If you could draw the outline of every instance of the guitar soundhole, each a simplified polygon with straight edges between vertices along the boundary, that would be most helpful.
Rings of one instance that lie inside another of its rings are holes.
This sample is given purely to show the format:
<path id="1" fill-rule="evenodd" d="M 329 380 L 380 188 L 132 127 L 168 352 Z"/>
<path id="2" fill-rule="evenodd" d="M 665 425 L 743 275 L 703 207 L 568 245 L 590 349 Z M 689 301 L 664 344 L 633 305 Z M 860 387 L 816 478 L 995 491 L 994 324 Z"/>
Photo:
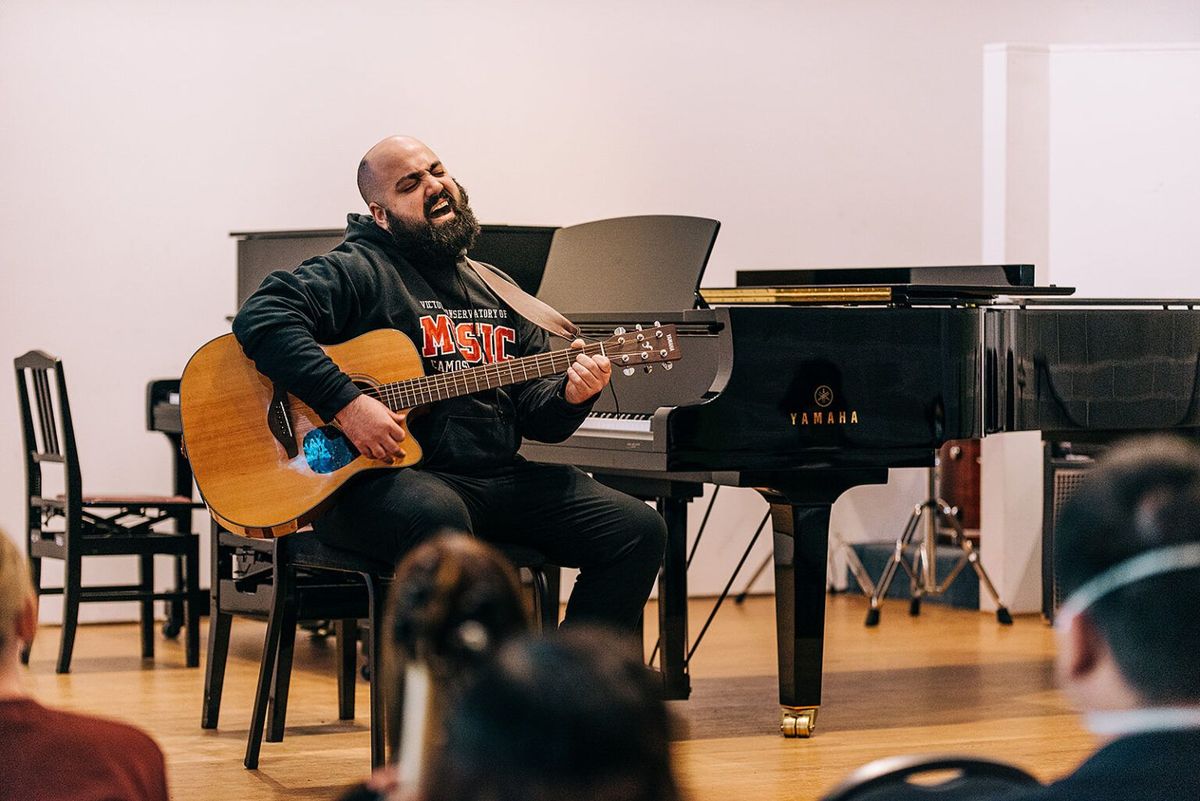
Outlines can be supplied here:
<path id="1" fill-rule="evenodd" d="M 339 429 L 332 426 L 326 426 L 309 431 L 303 439 L 305 458 L 309 467 L 314 473 L 321 474 L 331 473 L 345 466 L 355 459 L 360 454 L 354 446 Z"/>

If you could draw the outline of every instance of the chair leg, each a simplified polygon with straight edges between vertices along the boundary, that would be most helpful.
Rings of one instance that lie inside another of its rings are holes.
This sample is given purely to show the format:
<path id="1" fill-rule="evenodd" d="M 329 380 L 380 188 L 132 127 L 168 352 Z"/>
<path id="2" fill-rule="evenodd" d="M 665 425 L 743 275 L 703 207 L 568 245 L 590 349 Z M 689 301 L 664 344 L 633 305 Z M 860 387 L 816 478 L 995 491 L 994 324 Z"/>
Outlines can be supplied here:
<path id="1" fill-rule="evenodd" d="M 141 637 L 141 655 L 143 659 L 149 659 L 154 657 L 155 642 L 154 629 L 154 600 L 149 597 L 143 597 L 140 603 L 141 609 L 140 621 Z M 154 591 L 154 557 L 150 554 L 140 554 L 139 559 L 139 577 L 140 591 L 145 596 L 151 596 Z"/>
<path id="2" fill-rule="evenodd" d="M 35 598 L 41 595 L 41 565 L 42 559 L 39 557 L 29 557 L 29 564 L 31 580 L 35 595 Z M 31 646 L 27 644 L 22 649 L 20 655 L 21 664 L 28 665 L 31 653 Z"/>
<path id="3" fill-rule="evenodd" d="M 35 592 L 40 593 L 41 587 L 42 561 L 42 557 L 29 557 L 29 564 L 31 580 L 33 585 Z"/>
<path id="4" fill-rule="evenodd" d="M 206 660 L 204 693 L 201 726 L 205 729 L 217 728 L 219 716 L 231 629 L 232 615 L 218 611 L 214 606 L 210 619 Z"/>
<path id="5" fill-rule="evenodd" d="M 271 690 L 266 737 L 267 742 L 279 742 L 283 740 L 286 717 L 286 712 L 292 667 L 297 623 L 297 605 L 289 600 L 285 602 L 279 635 L 279 642 L 275 657 L 274 677 Z"/>
<path id="6" fill-rule="evenodd" d="M 184 579 L 181 585 L 177 583 L 177 587 L 182 586 L 187 595 L 184 607 L 186 611 L 186 625 L 185 662 L 187 667 L 199 667 L 200 645 L 200 609 L 202 594 L 200 590 L 199 547 L 198 537 L 193 537 L 185 558 Z M 172 614 L 179 614 L 177 610 Z"/>
<path id="7" fill-rule="evenodd" d="M 166 637 L 173 639 L 185 624 L 186 606 L 186 599 L 175 598 L 166 603 L 166 621 L 163 628 L 163 632 Z M 188 585 L 185 567 L 186 557 L 180 556 L 173 559 L 174 581 L 174 588 L 176 592 L 185 592 Z"/>
<path id="8" fill-rule="evenodd" d="M 384 588 L 380 586 L 377 576 L 363 575 L 368 590 L 369 638 L 368 642 L 371 668 L 370 701 L 371 757 L 372 770 L 383 766 L 386 757 L 385 752 L 386 722 L 381 653 L 383 624 Z"/>
<path id="9" fill-rule="evenodd" d="M 559 624 L 559 618 L 561 591 L 561 577 L 562 571 L 561 567 L 554 565 L 543 565 L 542 569 L 546 577 L 548 605 L 549 609 L 546 620 L 550 623 L 550 631 L 556 630 Z"/>
<path id="10" fill-rule="evenodd" d="M 560 569 L 556 566 L 542 565 L 530 569 L 534 596 L 534 607 L 535 621 L 538 633 L 549 633 L 555 631 L 558 625 L 560 582 Z"/>
<path id="11" fill-rule="evenodd" d="M 639 651 L 642 655 L 643 661 L 645 658 L 645 612 L 643 611 L 635 625 L 634 635 L 635 641 L 638 645 Z"/>
<path id="12" fill-rule="evenodd" d="M 538 633 L 543 634 L 552 630 L 552 624 L 547 624 L 548 591 L 546 577 L 540 567 L 531 567 L 530 571 L 533 599 L 534 622 Z"/>
<path id="13" fill-rule="evenodd" d="M 338 664 L 338 703 L 340 720 L 353 720 L 355 716 L 355 690 L 357 667 L 357 619 L 344 619 L 337 622 Z"/>
<path id="14" fill-rule="evenodd" d="M 244 765 L 248 769 L 257 769 L 264 729 L 266 722 L 268 701 L 282 627 L 282 619 L 285 613 L 283 608 L 290 590 L 287 570 L 277 570 L 275 578 L 271 611 L 269 615 L 254 705 L 253 706 Z"/>
<path id="15" fill-rule="evenodd" d="M 78 620 L 79 606 L 82 594 L 81 579 L 81 559 L 77 556 L 65 559 L 64 570 L 63 614 L 60 648 L 56 672 L 64 675 L 69 672 Z"/>

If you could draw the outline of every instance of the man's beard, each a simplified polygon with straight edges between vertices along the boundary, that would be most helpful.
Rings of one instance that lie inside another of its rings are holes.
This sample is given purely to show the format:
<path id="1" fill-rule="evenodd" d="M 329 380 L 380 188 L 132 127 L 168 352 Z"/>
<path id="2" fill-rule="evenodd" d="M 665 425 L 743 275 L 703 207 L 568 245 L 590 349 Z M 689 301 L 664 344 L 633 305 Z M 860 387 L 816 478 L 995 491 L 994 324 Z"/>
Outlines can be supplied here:
<path id="1" fill-rule="evenodd" d="M 467 191 L 455 180 L 461 198 L 457 200 L 446 190 L 426 200 L 424 207 L 426 218 L 423 222 L 414 223 L 400 218 L 385 210 L 389 226 L 389 233 L 396 247 L 410 260 L 420 262 L 455 261 L 462 252 L 471 249 L 480 231 L 480 227 L 470 206 Z M 428 219 L 429 211 L 443 199 L 447 201 L 454 213 L 451 219 L 441 224 L 435 224 Z"/>

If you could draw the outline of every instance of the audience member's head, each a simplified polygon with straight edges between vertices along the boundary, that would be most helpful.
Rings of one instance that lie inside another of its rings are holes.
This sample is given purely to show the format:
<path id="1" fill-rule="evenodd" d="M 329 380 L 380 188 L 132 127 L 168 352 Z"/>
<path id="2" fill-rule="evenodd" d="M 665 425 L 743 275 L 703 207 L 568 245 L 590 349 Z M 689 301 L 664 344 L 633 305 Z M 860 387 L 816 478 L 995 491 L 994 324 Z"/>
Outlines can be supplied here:
<path id="1" fill-rule="evenodd" d="M 1062 687 L 1085 712 L 1151 707 L 1200 705 L 1200 619 L 1195 600 L 1200 586 L 1200 448 L 1176 438 L 1158 437 L 1137 440 L 1113 449 L 1088 475 L 1062 512 L 1055 540 L 1055 563 L 1065 600 L 1055 624 L 1059 631 L 1058 668 Z"/>
<path id="2" fill-rule="evenodd" d="M 447 714 L 445 747 L 435 756 L 421 794 L 423 801 L 674 801 L 681 797 L 669 762 L 669 716 L 661 695 L 661 686 L 646 669 L 634 644 L 602 630 L 576 629 L 545 638 L 520 638 L 509 643 L 484 667 Z"/>
<path id="3" fill-rule="evenodd" d="M 36 603 L 27 565 L 15 545 L 4 532 L 0 530 L 0 682 L 7 677 L 14 679 L 21 650 L 31 643 L 36 630 Z"/>
<path id="4" fill-rule="evenodd" d="M 393 747 L 400 749 L 401 775 L 410 782 L 440 743 L 440 721 L 446 706 L 479 665 L 508 639 L 528 628 L 517 575 L 505 557 L 487 544 L 460 533 L 444 533 L 417 546 L 399 562 L 393 584 L 384 656 L 385 678 L 390 704 L 388 729 Z"/>
<path id="5" fill-rule="evenodd" d="M 390 641 L 398 657 L 404 660 L 420 659 L 428 664 L 435 674 L 448 676 L 480 658 L 505 639 L 526 629 L 527 623 L 517 575 L 504 556 L 488 545 L 465 534 L 447 533 L 424 542 L 406 555 L 397 567 L 390 611 Z"/>
<path id="6" fill-rule="evenodd" d="M 0 530 L 0 732 L 5 754 L 0 772 L 0 799 L 19 798 L 43 799 L 50 801 L 90 798 L 127 799 L 131 801 L 168 801 L 168 792 L 163 755 L 150 736 L 126 724 L 41 706 L 22 690 L 19 671 L 21 650 L 32 642 L 37 623 L 36 600 L 26 562 L 6 534 Z"/>

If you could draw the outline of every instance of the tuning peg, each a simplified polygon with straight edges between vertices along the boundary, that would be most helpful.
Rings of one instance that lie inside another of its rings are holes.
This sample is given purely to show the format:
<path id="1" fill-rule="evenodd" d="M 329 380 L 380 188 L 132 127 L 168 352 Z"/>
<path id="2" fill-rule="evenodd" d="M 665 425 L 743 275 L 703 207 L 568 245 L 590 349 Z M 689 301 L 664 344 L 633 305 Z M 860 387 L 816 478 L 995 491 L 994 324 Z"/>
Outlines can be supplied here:
<path id="1" fill-rule="evenodd" d="M 641 351 L 640 354 L 640 358 L 644 361 L 646 361 L 649 357 L 649 353 L 645 351 Z"/>
<path id="2" fill-rule="evenodd" d="M 657 328 L 661 327 L 661 322 L 657 320 L 653 322 L 653 327 Z"/>
<path id="3" fill-rule="evenodd" d="M 635 367 L 625 367 L 622 371 L 625 376 L 632 376 L 635 371 Z"/>
<path id="4" fill-rule="evenodd" d="M 613 332 L 616 335 L 622 335 L 626 333 L 626 329 L 623 327 L 616 327 Z"/>
<path id="5" fill-rule="evenodd" d="M 655 331 L 655 336 L 656 338 L 660 338 L 664 337 L 664 332 L 660 329 L 659 329 Z"/>
<path id="6" fill-rule="evenodd" d="M 674 366 L 672 362 L 665 362 L 663 365 L 663 370 L 668 371 L 672 370 Z"/>
<path id="7" fill-rule="evenodd" d="M 628 354 L 626 354 L 621 357 L 620 361 L 624 364 L 628 364 L 630 360 L 630 358 Z"/>
<path id="8" fill-rule="evenodd" d="M 643 326 L 640 324 L 636 324 L 635 326 L 635 330 L 639 332 L 643 330 Z"/>
<path id="9" fill-rule="evenodd" d="M 665 359 L 668 355 L 668 351 L 665 349 L 659 351 L 660 358 L 661 357 Z"/>
<path id="10" fill-rule="evenodd" d="M 653 365 L 646 365 L 642 368 L 646 374 L 648 374 L 652 373 L 653 369 Z"/>

